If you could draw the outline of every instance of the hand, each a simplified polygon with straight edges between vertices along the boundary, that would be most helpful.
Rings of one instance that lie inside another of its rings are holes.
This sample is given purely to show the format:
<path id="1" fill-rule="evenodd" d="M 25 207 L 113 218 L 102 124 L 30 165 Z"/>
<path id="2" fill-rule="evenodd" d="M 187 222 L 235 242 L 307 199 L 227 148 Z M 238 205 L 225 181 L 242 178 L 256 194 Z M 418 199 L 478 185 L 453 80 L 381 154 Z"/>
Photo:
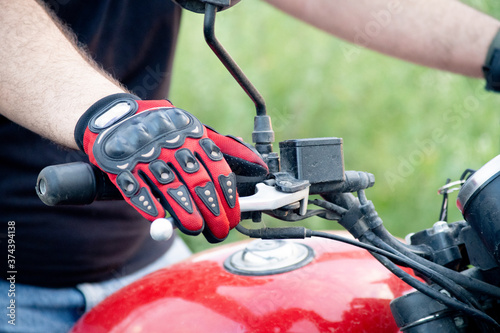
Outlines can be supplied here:
<path id="1" fill-rule="evenodd" d="M 107 173 L 110 179 L 120 190 L 125 200 L 147 219 L 151 221 L 166 216 L 165 209 L 174 218 L 177 227 L 186 234 L 197 235 L 202 231 L 209 242 L 218 242 L 226 238 L 230 230 L 240 222 L 240 214 L 236 184 L 236 176 L 224 158 L 229 161 L 233 170 L 248 176 L 265 176 L 268 171 L 266 164 L 255 151 L 237 139 L 223 136 L 205 126 L 191 114 L 175 107 L 167 100 L 143 101 L 130 94 L 115 94 L 102 99 L 93 105 L 79 120 L 75 130 L 75 138 L 80 148 L 88 155 L 91 162 Z"/>

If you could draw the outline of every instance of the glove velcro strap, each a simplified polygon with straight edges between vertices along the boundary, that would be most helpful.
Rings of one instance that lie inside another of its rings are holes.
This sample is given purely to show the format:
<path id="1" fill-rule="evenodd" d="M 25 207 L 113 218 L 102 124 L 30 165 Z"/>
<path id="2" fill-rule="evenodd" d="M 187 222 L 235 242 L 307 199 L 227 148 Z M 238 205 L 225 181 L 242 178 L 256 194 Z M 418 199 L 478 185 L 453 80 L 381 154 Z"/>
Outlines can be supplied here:
<path id="1" fill-rule="evenodd" d="M 106 112 L 112 107 L 121 101 L 125 100 L 130 101 L 140 100 L 140 98 L 134 95 L 125 93 L 116 94 L 110 95 L 101 99 L 92 105 L 80 118 L 77 123 L 75 127 L 74 136 L 76 142 L 80 150 L 84 151 L 84 136 L 85 132 L 92 122 L 94 120 L 100 115 Z"/>

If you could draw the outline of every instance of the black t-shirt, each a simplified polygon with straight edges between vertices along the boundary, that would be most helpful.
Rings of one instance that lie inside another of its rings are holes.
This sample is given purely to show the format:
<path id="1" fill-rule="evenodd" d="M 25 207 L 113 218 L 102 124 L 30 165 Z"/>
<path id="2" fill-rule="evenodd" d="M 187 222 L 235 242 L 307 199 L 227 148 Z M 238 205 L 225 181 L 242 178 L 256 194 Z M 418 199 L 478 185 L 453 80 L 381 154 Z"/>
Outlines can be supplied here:
<path id="1" fill-rule="evenodd" d="M 34 189 L 37 176 L 42 168 L 49 165 L 86 160 L 84 153 L 64 149 L 0 116 L 0 221 L 1 225 L 0 238 L 4 260 L 0 260 L 3 277 L 8 277 L 8 271 L 16 270 L 16 282 L 53 287 L 73 286 L 79 283 L 99 281 L 133 272 L 155 260 L 167 250 L 171 243 L 154 242 L 149 235 L 149 223 L 123 201 L 98 202 L 85 206 L 47 207 L 39 200 Z M 173 54 L 180 20 L 180 8 L 170 1 L 106 0 L 68 0 L 64 1 L 46 0 L 55 12 L 77 35 L 79 42 L 83 43 L 94 59 L 140 97 L 146 99 L 166 98 L 170 77 Z M 15 242 L 14 262 L 7 262 L 7 240 L 13 238 Z M 15 222 L 15 236 L 7 237 L 9 220 Z M 8 265 L 15 263 L 14 269 Z M 37 96 L 25 96 L 32 99 Z"/>

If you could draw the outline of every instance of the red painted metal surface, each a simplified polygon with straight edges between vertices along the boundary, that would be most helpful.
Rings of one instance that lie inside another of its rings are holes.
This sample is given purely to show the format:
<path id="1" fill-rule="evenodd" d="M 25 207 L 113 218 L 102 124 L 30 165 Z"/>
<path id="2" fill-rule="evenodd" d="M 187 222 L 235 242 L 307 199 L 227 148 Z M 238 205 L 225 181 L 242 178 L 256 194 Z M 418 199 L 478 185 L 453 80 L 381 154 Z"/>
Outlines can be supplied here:
<path id="1" fill-rule="evenodd" d="M 371 332 L 399 332 L 389 311 L 389 302 L 410 288 L 395 277 L 364 251 L 344 244 L 322 239 L 309 239 L 301 241 L 315 249 L 315 259 L 306 266 L 291 272 L 266 276 L 245 276 L 229 273 L 223 267 L 224 260 L 237 250 L 243 248 L 244 244 L 230 244 L 198 255 L 186 261 L 151 274 L 114 294 L 86 314 L 73 328 L 72 333 L 107 332 L 126 333 L 183 332 L 280 332 Z"/>

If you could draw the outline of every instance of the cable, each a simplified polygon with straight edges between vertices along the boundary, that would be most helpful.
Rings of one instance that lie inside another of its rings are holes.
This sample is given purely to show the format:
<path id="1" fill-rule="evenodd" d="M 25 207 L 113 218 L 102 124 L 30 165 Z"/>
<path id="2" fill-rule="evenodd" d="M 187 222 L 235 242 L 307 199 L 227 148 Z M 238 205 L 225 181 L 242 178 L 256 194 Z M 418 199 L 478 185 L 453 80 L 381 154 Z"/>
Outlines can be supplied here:
<path id="1" fill-rule="evenodd" d="M 480 309 L 480 304 L 478 303 L 473 295 L 446 275 L 429 268 L 429 267 L 421 262 L 425 260 L 417 256 L 420 259 L 418 261 L 414 260 L 403 253 L 392 247 L 371 231 L 366 231 L 359 239 L 360 241 L 369 243 L 377 247 L 406 258 L 411 264 L 407 266 L 417 271 L 429 279 L 449 292 L 455 297 L 463 302 Z M 368 208 L 368 210 L 365 214 L 366 218 L 376 220 L 379 227 L 383 225 L 381 220 L 374 208 L 367 199 L 364 191 L 360 190 L 358 193 L 358 198 L 362 206 Z"/>
<path id="2" fill-rule="evenodd" d="M 427 267 L 444 276 L 467 289 L 491 296 L 500 300 L 500 288 L 471 277 L 466 276 L 455 271 L 442 266 L 415 254 L 387 231 L 381 222 L 382 221 L 375 210 L 372 215 L 381 221 L 372 230 L 378 237 L 392 248 L 409 258 Z M 364 191 L 360 190 L 358 193 L 358 198 L 361 205 L 367 205 L 369 201 L 367 199 Z"/>
<path id="3" fill-rule="evenodd" d="M 331 211 L 339 215 L 340 216 L 344 214 L 349 210 L 340 206 L 325 200 L 317 199 L 313 199 L 315 200 L 310 201 L 310 203 L 326 209 Z"/>
<path id="4" fill-rule="evenodd" d="M 403 254 L 392 248 L 371 232 L 367 232 L 364 237 L 370 244 L 382 249 L 406 258 L 412 265 L 407 266 L 420 273 L 436 284 L 440 286 L 461 301 L 470 305 L 478 309 L 482 308 L 476 300 L 474 296 L 464 288 L 447 277 L 407 257 Z M 361 238 L 360 241 L 364 242 Z"/>
<path id="5" fill-rule="evenodd" d="M 442 303 L 447 306 L 463 313 L 471 316 L 475 319 L 481 321 L 477 323 L 480 327 L 484 327 L 483 323 L 491 325 L 498 329 L 500 326 L 495 320 L 483 312 L 481 311 L 466 305 L 447 296 L 425 284 L 419 281 L 396 265 L 384 256 L 372 253 L 373 256 L 392 273 L 409 285 L 418 291 Z M 482 332 L 486 332 L 484 329 Z M 496 330 L 492 331 L 496 333 Z"/>
<path id="6" fill-rule="evenodd" d="M 346 243 L 369 251 L 378 260 L 394 274 L 407 284 L 426 295 L 439 301 L 453 309 L 457 310 L 483 321 L 500 329 L 500 325 L 494 320 L 483 312 L 445 295 L 433 289 L 427 285 L 421 282 L 395 265 L 391 260 L 403 263 L 411 267 L 414 261 L 408 258 L 376 247 L 372 245 L 353 240 L 336 235 L 324 232 L 310 230 L 303 227 L 272 228 L 248 229 L 238 224 L 237 230 L 250 237 L 254 238 L 271 239 L 318 237 L 330 239 Z"/>
<path id="7" fill-rule="evenodd" d="M 383 225 L 373 229 L 373 232 L 380 238 L 390 246 L 410 258 L 421 264 L 426 266 L 435 271 L 446 276 L 455 282 L 466 288 L 495 298 L 500 300 L 500 288 L 489 284 L 482 281 L 459 273 L 455 271 L 442 266 L 421 257 L 408 250 L 404 245 L 387 231 Z"/>
<path id="8" fill-rule="evenodd" d="M 388 259 L 404 261 L 403 257 L 401 257 L 371 245 L 324 232 L 315 231 L 311 231 L 311 236 L 326 238 L 342 242 L 368 250 L 375 256 L 381 257 L 382 259 L 381 263 L 402 280 L 411 286 L 424 294 L 441 302 L 448 306 L 494 326 L 498 329 L 500 329 L 500 325 L 494 320 L 492 318 L 481 311 L 466 305 L 435 290 L 421 282 L 395 265 L 395 264 Z"/>
<path id="9" fill-rule="evenodd" d="M 457 298 L 477 308 L 481 308 L 475 299 L 472 294 L 450 279 L 443 275 L 434 271 L 423 265 L 405 256 L 401 253 L 394 249 L 384 242 L 372 232 L 368 232 L 363 236 L 370 244 L 377 247 L 406 258 L 411 265 L 407 266 L 421 273 L 435 283 L 448 291 Z M 361 238 L 360 241 L 364 242 Z"/>

